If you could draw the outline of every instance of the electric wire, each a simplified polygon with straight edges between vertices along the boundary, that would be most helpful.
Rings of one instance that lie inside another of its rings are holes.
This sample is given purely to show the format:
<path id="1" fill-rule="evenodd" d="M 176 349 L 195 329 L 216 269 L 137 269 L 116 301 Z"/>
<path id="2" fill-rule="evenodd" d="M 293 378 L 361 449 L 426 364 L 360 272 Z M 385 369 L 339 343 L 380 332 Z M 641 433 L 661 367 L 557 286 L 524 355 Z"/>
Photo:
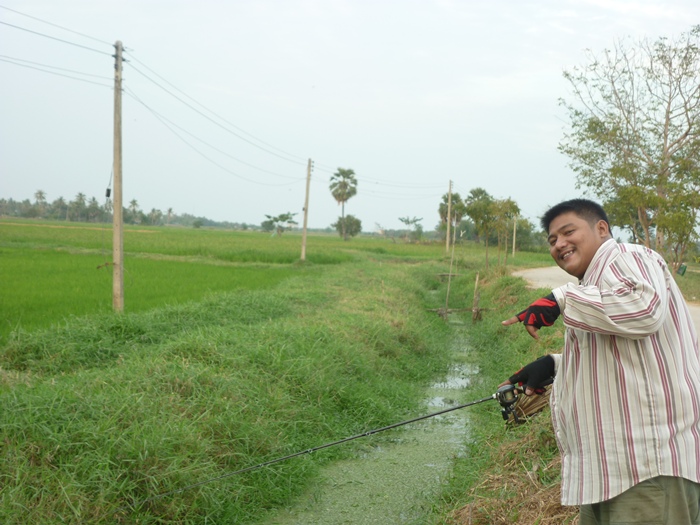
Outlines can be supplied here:
<path id="1" fill-rule="evenodd" d="M 61 73 L 54 71 L 49 71 L 32 65 L 19 63 L 12 60 L 0 57 L 0 61 L 3 62 L 26 68 L 31 69 L 45 73 L 63 77 L 95 85 L 112 89 L 113 87 L 112 85 L 108 85 L 86 79 L 72 76 Z M 45 67 L 51 67 L 50 65 Z"/>
<path id="2" fill-rule="evenodd" d="M 103 80 L 111 81 L 113 79 L 110 77 L 82 72 L 70 69 L 53 66 L 32 61 L 15 57 L 11 57 L 6 55 L 0 55 L 0 58 L 14 61 L 19 62 L 23 62 L 37 66 L 50 69 L 54 69 L 67 72 L 90 77 L 97 78 Z"/>
<path id="3" fill-rule="evenodd" d="M 130 58 L 139 64 L 177 91 L 193 102 L 198 106 L 230 126 L 266 146 L 278 151 L 283 154 L 300 160 L 306 162 L 306 158 L 285 151 L 268 143 L 248 132 L 237 126 L 214 111 L 210 109 L 174 85 L 145 64 L 137 58 L 133 56 L 133 53 L 129 53 Z"/>
<path id="4" fill-rule="evenodd" d="M 180 102 L 225 131 L 248 143 L 257 148 L 281 159 L 298 165 L 305 165 L 305 162 L 291 159 L 264 147 L 261 146 L 226 127 L 201 111 L 154 80 L 131 64 L 131 68 L 145 78 Z"/>
<path id="5" fill-rule="evenodd" d="M 230 174 L 239 179 L 252 183 L 264 186 L 274 187 L 295 184 L 304 181 L 303 177 L 291 183 L 285 183 L 271 184 L 258 181 L 245 177 L 237 173 L 222 165 L 202 152 L 185 139 L 154 111 L 137 96 L 129 90 L 124 91 L 135 100 L 141 104 L 150 112 L 180 140 L 202 157 L 222 170 Z"/>
<path id="6" fill-rule="evenodd" d="M 135 94 L 132 89 L 128 88 L 125 91 L 148 109 L 152 113 L 158 116 L 158 118 L 168 122 L 171 125 L 177 128 L 191 137 L 217 152 L 251 168 L 258 170 L 265 173 L 279 177 L 298 181 L 300 177 L 295 177 L 278 173 L 256 166 L 236 157 L 200 138 L 148 106 L 139 98 Z"/>
<path id="7" fill-rule="evenodd" d="M 112 43 L 108 42 L 102 40 L 68 28 L 59 25 L 39 18 L 10 8 L 2 5 L 0 5 L 0 9 L 1 8 L 26 17 L 43 23 L 66 31 L 100 43 L 112 46 Z"/>
<path id="8" fill-rule="evenodd" d="M 190 96 L 153 70 L 125 49 L 131 58 L 192 102 L 228 125 L 267 147 L 262 146 L 235 132 L 215 120 L 167 89 L 131 64 L 131 68 L 158 87 L 200 115 L 227 132 L 259 149 L 286 161 L 301 165 L 305 165 L 305 159 L 276 147 L 258 138 L 225 119 Z M 211 145 L 153 110 L 131 92 L 131 96 L 145 107 L 173 133 L 187 145 L 216 166 L 240 179 L 262 185 L 273 186 L 246 178 L 221 165 L 200 151 L 173 130 L 171 126 L 174 126 L 216 151 L 252 168 L 275 176 L 294 179 L 253 165 L 235 157 Z M 104 77 L 6 56 L 0 54 L 0 61 L 54 75 L 109 88 L 113 86 L 100 83 L 49 70 L 50 69 L 103 79 Z M 6 22 L 0 21 L 1 24 L 47 38 L 109 56 L 113 54 Z M 106 45 L 113 45 L 108 42 L 1 5 L 1 8 L 54 27 Z M 434 189 L 435 185 L 404 183 L 389 183 L 369 178 L 359 177 L 357 182 L 407 189 Z M 420 196 L 398 195 L 394 192 L 386 192 L 384 198 L 391 200 L 419 200 L 430 196 L 424 194 Z M 314 161 L 318 171 L 332 174 L 333 167 Z M 373 190 L 363 190 L 365 194 L 371 194 Z M 292 184 L 304 179 L 295 179 Z M 374 192 L 379 198 L 380 192 Z"/>
<path id="9" fill-rule="evenodd" d="M 290 157 L 294 157 L 304 161 L 302 157 L 289 153 L 268 143 L 263 141 L 232 123 L 205 106 L 160 75 L 137 58 L 133 56 L 133 53 L 129 53 L 130 58 L 145 68 L 175 90 L 204 110 L 223 122 L 259 142 Z M 208 116 L 199 111 L 181 99 L 146 75 L 132 64 L 132 68 L 151 82 L 199 114 L 226 131 L 256 147 L 261 149 L 266 152 L 292 162 L 296 161 L 285 158 L 257 145 L 251 141 L 228 129 Z M 358 178 L 358 182 L 363 182 L 379 184 L 391 187 L 397 187 L 407 189 L 437 189 L 436 184 L 386 183 L 372 179 L 362 177 Z M 261 171 L 271 173 L 268 171 L 251 165 L 234 157 L 230 157 L 239 162 L 250 166 Z M 315 161 L 315 165 L 321 168 L 317 170 L 331 174 L 334 172 L 323 169 L 323 165 Z M 210 147 L 222 153 L 220 150 L 204 142 Z M 424 194 L 422 197 L 411 197 L 415 199 L 426 198 Z M 395 193 L 391 193 L 390 196 L 395 196 Z M 188 131 L 182 130 L 187 133 L 191 135 Z"/>
<path id="10" fill-rule="evenodd" d="M 74 46 L 97 53 L 102 54 L 108 56 L 112 56 L 112 54 L 108 52 L 103 51 L 80 44 L 66 40 L 43 33 L 12 24 L 0 20 L 0 24 L 15 28 L 24 31 L 37 35 L 50 39 Z"/>

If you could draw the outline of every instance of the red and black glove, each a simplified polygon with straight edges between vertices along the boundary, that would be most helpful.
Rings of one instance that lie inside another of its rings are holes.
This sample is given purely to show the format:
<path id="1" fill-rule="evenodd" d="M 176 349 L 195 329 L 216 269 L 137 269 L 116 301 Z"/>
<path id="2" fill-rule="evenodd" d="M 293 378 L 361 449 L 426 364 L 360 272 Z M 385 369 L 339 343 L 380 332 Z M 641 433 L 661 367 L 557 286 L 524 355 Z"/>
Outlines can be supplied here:
<path id="1" fill-rule="evenodd" d="M 544 387 L 552 382 L 555 374 L 555 365 L 554 358 L 550 355 L 546 355 L 539 358 L 535 361 L 522 368 L 509 378 L 510 383 L 532 388 L 536 394 L 541 394 L 545 392 Z"/>
<path id="2" fill-rule="evenodd" d="M 552 292 L 547 296 L 537 300 L 524 310 L 517 315 L 518 319 L 525 325 L 531 325 L 538 329 L 544 326 L 550 326 L 554 323 L 561 313 L 560 308 Z"/>

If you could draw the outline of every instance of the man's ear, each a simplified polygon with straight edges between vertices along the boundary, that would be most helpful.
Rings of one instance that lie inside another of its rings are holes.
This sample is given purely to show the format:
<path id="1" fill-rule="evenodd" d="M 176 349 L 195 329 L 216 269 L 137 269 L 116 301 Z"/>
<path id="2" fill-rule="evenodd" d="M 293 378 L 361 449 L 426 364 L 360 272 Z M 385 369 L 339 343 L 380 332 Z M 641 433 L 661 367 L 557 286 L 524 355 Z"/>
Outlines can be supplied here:
<path id="1" fill-rule="evenodd" d="M 596 224 L 596 231 L 598 232 L 601 237 L 606 238 L 611 236 L 610 228 L 608 223 L 607 222 L 603 220 L 599 220 Z"/>

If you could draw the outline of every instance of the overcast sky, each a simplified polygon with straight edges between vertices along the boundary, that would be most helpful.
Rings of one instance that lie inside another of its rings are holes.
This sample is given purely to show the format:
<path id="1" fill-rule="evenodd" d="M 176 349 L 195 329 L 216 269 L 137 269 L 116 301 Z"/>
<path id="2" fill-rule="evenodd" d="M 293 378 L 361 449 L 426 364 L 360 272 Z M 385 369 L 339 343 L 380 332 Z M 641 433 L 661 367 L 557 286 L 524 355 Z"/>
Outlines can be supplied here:
<path id="1" fill-rule="evenodd" d="M 361 219 L 364 231 L 402 227 L 399 217 L 421 217 L 424 229 L 432 230 L 439 221 L 437 208 L 451 181 L 462 196 L 480 186 L 496 198 L 512 198 L 533 223 L 550 204 L 581 195 L 567 161 L 556 149 L 569 122 L 557 100 L 571 98 L 562 71 L 585 63 L 585 48 L 600 52 L 622 38 L 674 38 L 700 22 L 699 1 L 543 0 L 254 0 L 0 0 L 0 198 L 33 199 L 37 190 L 43 190 L 50 202 L 61 196 L 70 201 L 80 192 L 103 203 L 112 172 L 114 42 L 121 40 L 125 48 L 123 112 L 123 170 L 124 206 L 134 198 L 146 213 L 153 208 L 235 222 L 260 223 L 268 216 L 293 211 L 302 222 L 307 158 L 314 160 L 309 207 L 309 227 L 326 228 L 341 214 L 328 189 L 331 174 L 339 167 L 355 170 L 359 193 L 346 204 L 346 212 Z"/>

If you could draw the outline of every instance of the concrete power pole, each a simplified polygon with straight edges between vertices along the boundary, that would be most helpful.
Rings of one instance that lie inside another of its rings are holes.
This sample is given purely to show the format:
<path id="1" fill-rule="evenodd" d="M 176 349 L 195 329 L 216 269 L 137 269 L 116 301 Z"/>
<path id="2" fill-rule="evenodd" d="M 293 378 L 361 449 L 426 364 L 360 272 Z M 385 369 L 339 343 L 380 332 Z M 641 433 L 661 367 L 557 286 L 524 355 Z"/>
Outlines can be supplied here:
<path id="1" fill-rule="evenodd" d="M 446 238 L 446 253 L 449 253 L 450 240 L 451 218 L 451 211 L 452 189 L 452 180 L 449 181 L 448 198 L 447 223 Z"/>
<path id="2" fill-rule="evenodd" d="M 517 214 L 514 218 L 513 233 L 512 250 L 512 254 L 514 258 L 515 253 L 516 243 L 516 238 L 517 222 L 518 218 Z"/>
<path id="3" fill-rule="evenodd" d="M 307 168 L 306 192 L 305 197 L 303 226 L 302 241 L 301 257 L 301 261 L 306 261 L 306 248 L 307 230 L 308 216 L 309 196 L 310 188 L 311 172 L 313 163 L 311 159 L 308 159 Z"/>
<path id="4" fill-rule="evenodd" d="M 122 106 L 122 67 L 123 59 L 122 55 L 123 49 L 121 41 L 116 41 L 115 46 L 116 51 L 115 56 L 114 113 L 113 159 L 114 194 L 113 205 L 113 311 L 122 312 L 124 308 L 123 250 L 123 205 L 122 182 L 122 120 L 121 116 Z"/>

